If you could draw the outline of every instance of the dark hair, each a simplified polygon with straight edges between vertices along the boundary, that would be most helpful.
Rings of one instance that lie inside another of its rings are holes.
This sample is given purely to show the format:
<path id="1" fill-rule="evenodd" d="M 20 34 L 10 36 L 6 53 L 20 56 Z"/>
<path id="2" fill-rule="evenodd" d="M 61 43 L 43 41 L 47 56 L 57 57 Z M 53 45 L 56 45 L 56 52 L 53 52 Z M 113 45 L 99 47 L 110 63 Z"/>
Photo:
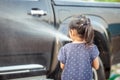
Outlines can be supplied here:
<path id="1" fill-rule="evenodd" d="M 90 19 L 88 18 L 84 15 L 81 15 L 77 17 L 73 17 L 75 18 L 70 22 L 69 27 L 71 29 L 76 29 L 80 37 L 85 39 L 87 45 L 89 45 L 93 44 L 94 35 L 94 31 L 91 25 Z"/>

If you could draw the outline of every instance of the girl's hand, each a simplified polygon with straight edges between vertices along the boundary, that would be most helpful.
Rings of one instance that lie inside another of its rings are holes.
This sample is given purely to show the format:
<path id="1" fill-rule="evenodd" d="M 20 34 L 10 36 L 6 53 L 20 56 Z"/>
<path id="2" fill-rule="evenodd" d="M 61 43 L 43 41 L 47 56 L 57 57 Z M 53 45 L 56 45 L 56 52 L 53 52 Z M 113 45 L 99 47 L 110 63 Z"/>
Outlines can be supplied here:
<path id="1" fill-rule="evenodd" d="M 97 56 L 93 61 L 92 65 L 94 68 L 94 69 L 98 70 L 99 68 L 99 58 Z"/>
<path id="2" fill-rule="evenodd" d="M 65 65 L 62 63 L 60 63 L 60 66 L 63 71 Z"/>

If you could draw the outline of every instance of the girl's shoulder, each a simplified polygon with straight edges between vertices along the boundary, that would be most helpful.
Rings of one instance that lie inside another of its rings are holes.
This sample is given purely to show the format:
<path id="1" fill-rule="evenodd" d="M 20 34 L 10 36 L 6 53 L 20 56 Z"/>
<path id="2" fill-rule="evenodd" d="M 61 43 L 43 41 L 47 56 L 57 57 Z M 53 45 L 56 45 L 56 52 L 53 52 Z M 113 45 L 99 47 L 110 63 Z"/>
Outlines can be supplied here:
<path id="1" fill-rule="evenodd" d="M 73 43 L 68 43 L 63 46 L 65 48 L 69 48 L 74 46 Z"/>
<path id="2" fill-rule="evenodd" d="M 94 44 L 92 44 L 87 47 L 89 48 L 93 48 L 97 46 Z"/>
<path id="3" fill-rule="evenodd" d="M 68 43 L 63 46 L 66 47 L 74 46 L 79 43 L 74 43 L 70 42 L 72 43 Z"/>
<path id="4" fill-rule="evenodd" d="M 81 45 L 82 45 L 89 49 L 95 48 L 98 47 L 94 44 L 89 45 L 89 46 L 84 43 L 68 43 L 63 46 L 64 47 L 68 47 L 78 45 L 76 46 Z"/>
<path id="5" fill-rule="evenodd" d="M 96 45 L 94 44 L 91 45 L 86 48 L 89 50 L 89 51 L 98 49 Z"/>
<path id="6" fill-rule="evenodd" d="M 72 48 L 81 47 L 85 47 L 85 43 L 68 43 L 63 46 L 63 47 L 68 49 Z"/>
<path id="7" fill-rule="evenodd" d="M 66 44 L 62 47 L 66 48 L 70 46 L 71 44 L 72 43 L 68 43 Z"/>

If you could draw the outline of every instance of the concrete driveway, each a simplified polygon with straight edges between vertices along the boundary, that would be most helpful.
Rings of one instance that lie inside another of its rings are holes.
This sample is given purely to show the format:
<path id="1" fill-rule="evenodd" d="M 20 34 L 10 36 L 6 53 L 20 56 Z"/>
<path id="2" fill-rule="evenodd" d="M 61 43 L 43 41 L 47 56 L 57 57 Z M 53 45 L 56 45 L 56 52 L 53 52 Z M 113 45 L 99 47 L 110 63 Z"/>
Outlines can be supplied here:
<path id="1" fill-rule="evenodd" d="M 15 79 L 9 79 L 12 80 L 54 80 L 52 79 L 46 79 L 46 76 L 36 76 L 34 77 L 21 78 Z"/>

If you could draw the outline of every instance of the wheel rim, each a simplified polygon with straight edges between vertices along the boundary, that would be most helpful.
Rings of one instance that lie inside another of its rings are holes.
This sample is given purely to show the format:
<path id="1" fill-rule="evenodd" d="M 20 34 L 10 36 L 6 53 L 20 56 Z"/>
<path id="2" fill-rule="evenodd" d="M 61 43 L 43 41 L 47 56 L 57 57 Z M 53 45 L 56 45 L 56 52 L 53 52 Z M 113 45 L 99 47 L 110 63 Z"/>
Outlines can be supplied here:
<path id="1" fill-rule="evenodd" d="M 93 75 L 93 80 L 98 80 L 98 78 L 97 71 L 93 68 L 92 67 Z"/>

